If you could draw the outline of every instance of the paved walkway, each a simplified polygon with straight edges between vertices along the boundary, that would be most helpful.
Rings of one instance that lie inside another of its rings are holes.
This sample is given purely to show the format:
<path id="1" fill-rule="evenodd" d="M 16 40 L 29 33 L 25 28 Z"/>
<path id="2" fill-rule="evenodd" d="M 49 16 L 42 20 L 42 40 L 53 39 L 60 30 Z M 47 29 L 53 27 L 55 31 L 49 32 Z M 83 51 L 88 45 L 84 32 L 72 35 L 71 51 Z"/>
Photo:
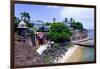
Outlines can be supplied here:
<path id="1" fill-rule="evenodd" d="M 47 49 L 48 45 L 49 44 L 43 44 L 45 45 L 40 45 L 40 46 L 36 51 L 37 53 L 41 55 L 43 52 L 43 51 Z"/>

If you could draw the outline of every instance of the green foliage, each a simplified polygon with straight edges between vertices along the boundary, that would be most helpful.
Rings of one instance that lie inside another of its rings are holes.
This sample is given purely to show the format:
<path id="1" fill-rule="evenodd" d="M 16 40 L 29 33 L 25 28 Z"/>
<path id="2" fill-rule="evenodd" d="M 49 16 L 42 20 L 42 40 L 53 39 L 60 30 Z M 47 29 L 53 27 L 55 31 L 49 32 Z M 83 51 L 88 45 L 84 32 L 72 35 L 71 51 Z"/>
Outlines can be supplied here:
<path id="1" fill-rule="evenodd" d="M 58 43 L 54 43 L 52 47 L 54 49 L 59 49 L 60 45 Z"/>
<path id="2" fill-rule="evenodd" d="M 52 23 L 50 29 L 49 34 L 49 38 L 53 41 L 59 43 L 60 42 L 69 41 L 71 36 L 71 33 L 68 27 L 67 27 L 62 23 L 58 22 L 56 23 Z"/>
<path id="3" fill-rule="evenodd" d="M 42 28 L 41 26 L 38 30 L 38 32 L 45 32 L 44 29 L 44 25 Z"/>
<path id="4" fill-rule="evenodd" d="M 14 17 L 15 22 L 14 25 L 14 32 L 17 32 L 17 27 L 21 20 L 17 17 Z"/>
<path id="5" fill-rule="evenodd" d="M 28 31 L 29 34 L 27 35 L 32 36 L 34 35 L 34 28 L 28 28 L 29 32 Z"/>
<path id="6" fill-rule="evenodd" d="M 29 21 L 24 21 L 30 29 L 31 28 L 33 27 L 32 23 L 28 22 Z"/>
<path id="7" fill-rule="evenodd" d="M 30 22 L 30 18 L 31 18 L 29 13 L 24 11 L 25 12 L 20 13 L 21 17 L 21 21 L 22 20 L 26 23 L 29 28 L 33 27 L 33 26 Z"/>
<path id="8" fill-rule="evenodd" d="M 82 23 L 78 22 L 74 22 L 70 24 L 72 25 L 70 27 L 74 29 L 83 30 L 83 26 Z"/>
<path id="9" fill-rule="evenodd" d="M 45 23 L 46 26 L 50 26 L 52 24 L 48 22 Z"/>
<path id="10" fill-rule="evenodd" d="M 18 25 L 22 19 L 25 23 L 26 23 L 29 28 L 32 28 L 33 26 L 30 22 L 30 17 L 29 13 L 24 11 L 25 12 L 20 13 L 21 17 L 21 19 L 17 17 L 14 17 L 15 22 L 14 25 L 14 31 L 17 32 L 18 30 L 17 29 Z"/>
<path id="11" fill-rule="evenodd" d="M 29 13 L 24 11 L 25 12 L 20 13 L 21 17 L 22 20 L 25 21 L 29 21 L 30 20 L 30 16 Z"/>

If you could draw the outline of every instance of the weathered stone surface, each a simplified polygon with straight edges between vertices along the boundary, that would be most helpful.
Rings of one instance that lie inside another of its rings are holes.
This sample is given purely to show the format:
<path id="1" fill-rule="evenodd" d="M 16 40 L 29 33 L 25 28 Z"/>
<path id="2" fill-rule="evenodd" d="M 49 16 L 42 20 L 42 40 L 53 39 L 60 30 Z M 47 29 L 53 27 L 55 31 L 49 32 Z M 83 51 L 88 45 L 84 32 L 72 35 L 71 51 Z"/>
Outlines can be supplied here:
<path id="1" fill-rule="evenodd" d="M 34 50 L 33 51 L 33 47 L 29 46 L 29 44 L 19 41 L 21 42 L 18 41 L 15 41 L 15 57 L 14 55 L 15 59 L 15 63 L 14 63 L 16 67 L 21 66 L 33 65 L 38 64 L 44 64 L 45 63 L 39 54 Z"/>

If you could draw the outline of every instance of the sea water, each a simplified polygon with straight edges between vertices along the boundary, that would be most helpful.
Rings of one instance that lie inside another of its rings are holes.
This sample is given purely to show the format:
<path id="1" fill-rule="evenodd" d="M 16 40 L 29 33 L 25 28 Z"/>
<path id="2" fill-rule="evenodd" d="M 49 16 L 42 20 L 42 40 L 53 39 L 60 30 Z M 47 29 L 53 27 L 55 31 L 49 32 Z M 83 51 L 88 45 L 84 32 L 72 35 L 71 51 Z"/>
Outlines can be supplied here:
<path id="1" fill-rule="evenodd" d="M 83 47 L 82 60 L 83 61 L 94 61 L 94 47 Z M 88 32 L 88 36 L 89 38 L 93 38 L 94 40 L 94 30 L 89 30 Z"/>
<path id="2" fill-rule="evenodd" d="M 94 30 L 88 30 L 88 37 L 90 38 L 94 38 Z"/>

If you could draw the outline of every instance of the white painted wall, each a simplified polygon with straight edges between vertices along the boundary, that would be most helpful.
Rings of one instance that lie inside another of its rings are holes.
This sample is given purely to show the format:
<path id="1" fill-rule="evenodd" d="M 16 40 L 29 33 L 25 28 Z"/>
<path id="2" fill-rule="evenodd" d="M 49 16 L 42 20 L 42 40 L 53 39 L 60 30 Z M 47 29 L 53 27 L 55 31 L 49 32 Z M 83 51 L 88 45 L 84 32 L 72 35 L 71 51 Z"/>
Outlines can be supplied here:
<path id="1" fill-rule="evenodd" d="M 9 15 L 10 11 L 10 0 L 0 0 L 0 69 L 9 69 L 10 65 L 10 13 Z M 97 64 L 91 64 L 77 65 L 59 66 L 46 67 L 32 68 L 26 68 L 29 69 L 99 69 L 100 65 L 100 43 L 99 45 L 100 41 L 100 30 L 99 32 L 100 28 L 100 0 L 22 0 L 25 1 L 36 1 L 51 2 L 62 3 L 77 4 L 83 4 L 92 5 L 96 5 L 97 7 Z"/>

